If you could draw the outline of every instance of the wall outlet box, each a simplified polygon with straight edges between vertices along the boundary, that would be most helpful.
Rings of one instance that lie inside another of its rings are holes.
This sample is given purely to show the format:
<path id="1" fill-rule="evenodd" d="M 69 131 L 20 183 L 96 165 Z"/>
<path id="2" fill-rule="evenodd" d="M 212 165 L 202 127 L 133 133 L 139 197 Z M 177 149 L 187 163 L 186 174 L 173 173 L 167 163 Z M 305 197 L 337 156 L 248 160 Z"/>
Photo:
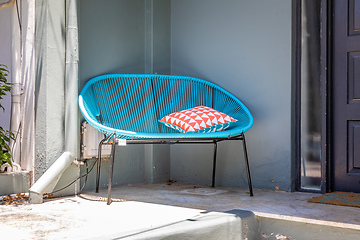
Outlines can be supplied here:
<path id="1" fill-rule="evenodd" d="M 105 135 L 93 127 L 87 122 L 85 120 L 82 125 L 82 131 L 81 138 L 82 142 L 81 147 L 81 158 L 84 159 L 98 158 L 98 150 L 100 141 L 104 139 Z M 103 144 L 101 153 L 102 157 L 109 157 L 111 152 L 111 145 L 107 145 Z"/>

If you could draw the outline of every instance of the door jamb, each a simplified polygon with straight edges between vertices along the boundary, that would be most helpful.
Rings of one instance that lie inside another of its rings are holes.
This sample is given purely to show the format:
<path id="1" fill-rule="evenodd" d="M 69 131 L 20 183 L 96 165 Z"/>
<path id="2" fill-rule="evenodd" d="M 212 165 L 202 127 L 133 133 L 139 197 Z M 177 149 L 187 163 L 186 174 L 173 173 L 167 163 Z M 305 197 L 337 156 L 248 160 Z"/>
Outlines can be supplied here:
<path id="1" fill-rule="evenodd" d="M 321 40 L 321 57 L 322 61 L 321 68 L 321 74 L 320 78 L 321 82 L 321 122 L 321 160 L 322 164 L 321 169 L 321 193 L 325 193 L 330 191 L 331 187 L 331 171 L 330 142 L 330 115 L 330 99 L 331 90 L 330 92 L 331 66 L 330 62 L 331 58 L 331 27 L 332 0 L 322 0 L 322 23 Z"/>

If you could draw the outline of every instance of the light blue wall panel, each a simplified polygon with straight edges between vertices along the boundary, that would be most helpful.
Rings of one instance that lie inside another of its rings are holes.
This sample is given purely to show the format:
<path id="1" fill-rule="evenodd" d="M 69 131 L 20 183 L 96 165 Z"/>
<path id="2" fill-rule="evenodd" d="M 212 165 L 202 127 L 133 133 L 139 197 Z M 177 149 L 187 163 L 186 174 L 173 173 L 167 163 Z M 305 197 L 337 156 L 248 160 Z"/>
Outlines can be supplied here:
<path id="1" fill-rule="evenodd" d="M 143 73 L 146 68 L 159 73 L 170 73 L 180 75 L 187 75 L 202 78 L 218 84 L 231 92 L 242 100 L 254 115 L 255 121 L 254 127 L 247 133 L 247 139 L 250 162 L 254 186 L 260 188 L 289 190 L 291 183 L 291 1 L 283 0 L 254 0 L 250 1 L 242 0 L 192 0 L 170 1 L 160 0 L 153 1 L 147 0 L 108 0 L 104 1 L 80 0 L 79 24 L 80 58 L 80 88 L 91 77 L 106 73 Z M 195 146 L 173 145 L 170 152 L 171 162 L 171 176 L 174 180 L 187 182 L 211 184 L 212 146 Z M 219 143 L 217 181 L 218 185 L 246 187 L 246 173 L 244 168 L 242 147 L 240 142 Z M 119 163 L 114 164 L 128 169 L 133 172 L 144 169 L 145 176 L 129 177 L 134 182 L 146 180 L 146 166 L 140 156 L 148 154 L 142 147 L 140 153 L 133 149 L 126 153 L 127 157 L 134 160 L 124 165 Z M 147 11 L 150 5 L 154 15 L 149 17 Z M 119 182 L 127 183 L 130 181 L 119 178 Z M 153 25 L 149 24 L 150 19 Z"/>
<path id="2" fill-rule="evenodd" d="M 171 70 L 170 71 L 171 63 L 171 55 L 170 57 L 171 49 L 171 43 L 170 39 L 171 35 L 171 1 L 167 0 L 156 0 L 152 2 L 154 3 L 153 10 L 153 59 L 154 57 L 153 66 L 153 73 L 164 74 L 170 74 Z"/>
<path id="3" fill-rule="evenodd" d="M 79 46 L 80 50 L 79 59 L 79 69 L 80 89 L 90 79 L 101 74 L 116 73 L 153 73 L 170 74 L 170 1 L 164 0 L 79 0 Z M 169 146 L 154 146 L 133 145 L 125 147 L 117 147 L 113 183 L 117 185 L 165 181 L 169 179 Z M 108 160 L 102 164 L 101 180 L 100 187 L 106 187 L 108 180 Z M 95 170 L 89 177 L 87 189 L 94 189 Z M 82 167 L 82 174 L 87 170 Z"/>
<path id="4" fill-rule="evenodd" d="M 287 190 L 291 187 L 291 47 L 291 1 L 285 0 L 259 0 L 245 1 L 225 0 L 221 1 L 213 0 L 172 0 L 171 5 L 171 66 L 172 74 L 179 75 L 188 75 L 205 79 L 218 84 L 240 98 L 251 111 L 255 119 L 254 127 L 246 134 L 254 187 Z M 212 146 L 171 146 L 171 170 L 173 180 L 198 182 L 210 184 L 212 150 Z M 218 177 L 217 182 L 222 185 L 233 186 L 246 186 L 246 174 L 244 167 L 240 143 L 231 142 L 219 144 Z"/>
<path id="5" fill-rule="evenodd" d="M 89 78 L 99 75 L 110 73 L 144 73 L 145 49 L 145 27 L 144 23 L 145 19 L 145 6 L 143 0 L 104 0 L 100 1 L 94 0 L 80 0 L 79 25 L 79 36 L 80 58 L 79 67 L 81 88 Z"/>
<path id="6" fill-rule="evenodd" d="M 144 73 L 145 69 L 145 4 L 144 0 L 105 0 L 101 1 L 91 0 L 80 0 L 79 23 L 79 46 L 80 50 L 79 59 L 80 88 L 90 79 L 101 74 L 118 73 Z M 114 171 L 114 186 L 131 183 L 142 183 L 145 181 L 144 172 L 144 145 L 122 148 L 118 147 L 116 150 L 116 159 Z M 102 165 L 100 188 L 107 187 L 109 162 L 105 161 Z M 96 172 L 96 168 L 90 175 L 87 185 L 87 189 L 94 189 Z M 83 174 L 87 170 L 82 167 Z"/>

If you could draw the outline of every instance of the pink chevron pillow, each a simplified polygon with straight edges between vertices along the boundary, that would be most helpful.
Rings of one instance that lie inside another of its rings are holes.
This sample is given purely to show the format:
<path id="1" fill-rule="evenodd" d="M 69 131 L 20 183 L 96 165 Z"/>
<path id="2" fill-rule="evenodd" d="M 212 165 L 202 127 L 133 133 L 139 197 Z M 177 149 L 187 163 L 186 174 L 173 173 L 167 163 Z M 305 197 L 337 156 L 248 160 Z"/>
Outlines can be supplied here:
<path id="1" fill-rule="evenodd" d="M 168 127 L 175 129 L 180 132 L 186 133 L 189 132 L 199 133 L 220 131 L 225 129 L 229 127 L 233 124 L 237 122 L 237 120 L 231 117 L 212 108 L 205 106 L 200 106 L 184 110 L 170 114 L 164 117 L 159 121 Z"/>

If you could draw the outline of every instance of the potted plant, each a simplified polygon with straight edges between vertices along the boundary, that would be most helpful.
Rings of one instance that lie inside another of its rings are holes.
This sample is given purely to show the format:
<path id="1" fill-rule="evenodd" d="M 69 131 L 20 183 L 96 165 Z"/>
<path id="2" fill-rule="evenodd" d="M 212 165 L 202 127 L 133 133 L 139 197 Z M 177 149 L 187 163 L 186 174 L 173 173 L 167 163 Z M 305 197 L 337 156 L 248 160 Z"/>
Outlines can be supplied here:
<path id="1" fill-rule="evenodd" d="M 11 157 L 10 141 L 13 140 L 15 141 L 15 137 L 13 132 L 4 129 L 0 125 L 0 169 L 3 164 L 8 163 L 11 167 L 12 165 Z M 0 64 L 0 109 L 5 110 L 4 106 L 1 103 L 1 101 L 6 94 L 10 92 L 12 88 L 12 84 L 8 82 L 6 77 L 7 77 L 9 72 L 6 65 Z"/>

